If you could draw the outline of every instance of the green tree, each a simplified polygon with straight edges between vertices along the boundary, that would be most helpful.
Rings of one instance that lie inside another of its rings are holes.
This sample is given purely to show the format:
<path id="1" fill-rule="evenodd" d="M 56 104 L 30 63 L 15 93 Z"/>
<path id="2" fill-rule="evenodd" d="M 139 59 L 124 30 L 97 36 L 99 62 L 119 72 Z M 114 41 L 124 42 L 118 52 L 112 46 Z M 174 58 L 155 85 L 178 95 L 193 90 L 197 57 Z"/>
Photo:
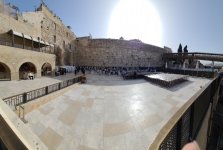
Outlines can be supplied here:
<path id="1" fill-rule="evenodd" d="M 182 53 L 182 47 L 181 42 L 178 49 L 178 53 Z"/>
<path id="2" fill-rule="evenodd" d="M 186 45 L 183 50 L 185 52 L 183 53 L 188 53 L 187 46 L 188 45 Z"/>

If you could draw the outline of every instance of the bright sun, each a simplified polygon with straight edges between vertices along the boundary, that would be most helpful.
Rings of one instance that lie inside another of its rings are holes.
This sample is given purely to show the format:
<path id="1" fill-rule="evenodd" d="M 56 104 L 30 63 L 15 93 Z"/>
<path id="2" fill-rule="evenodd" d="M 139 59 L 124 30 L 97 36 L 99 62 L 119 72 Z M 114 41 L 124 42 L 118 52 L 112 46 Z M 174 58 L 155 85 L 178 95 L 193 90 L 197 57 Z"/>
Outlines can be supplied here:
<path id="1" fill-rule="evenodd" d="M 162 32 L 161 21 L 159 15 L 156 10 L 153 6 L 149 1 L 150 0 L 120 0 L 119 2 L 113 11 L 112 15 L 110 19 L 109 27 L 107 36 L 110 38 L 118 38 L 122 37 L 125 39 L 138 39 L 146 43 L 161 46 L 162 42 Z"/>

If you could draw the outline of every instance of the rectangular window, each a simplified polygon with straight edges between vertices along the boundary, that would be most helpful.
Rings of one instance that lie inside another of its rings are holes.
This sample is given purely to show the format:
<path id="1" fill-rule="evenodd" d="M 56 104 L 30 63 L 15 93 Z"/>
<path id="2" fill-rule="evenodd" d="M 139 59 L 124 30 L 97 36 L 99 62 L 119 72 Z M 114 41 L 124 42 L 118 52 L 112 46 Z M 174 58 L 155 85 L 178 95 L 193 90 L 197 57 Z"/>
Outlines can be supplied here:
<path id="1" fill-rule="evenodd" d="M 56 43 L 56 35 L 54 35 L 54 43 Z"/>
<path id="2" fill-rule="evenodd" d="M 69 33 L 68 35 L 68 32 L 66 34 L 68 38 Z"/>
<path id="3" fill-rule="evenodd" d="M 56 31 L 56 23 L 54 23 L 54 28 Z"/>
<path id="4" fill-rule="evenodd" d="M 69 44 L 69 48 L 71 49 L 71 44 Z"/>

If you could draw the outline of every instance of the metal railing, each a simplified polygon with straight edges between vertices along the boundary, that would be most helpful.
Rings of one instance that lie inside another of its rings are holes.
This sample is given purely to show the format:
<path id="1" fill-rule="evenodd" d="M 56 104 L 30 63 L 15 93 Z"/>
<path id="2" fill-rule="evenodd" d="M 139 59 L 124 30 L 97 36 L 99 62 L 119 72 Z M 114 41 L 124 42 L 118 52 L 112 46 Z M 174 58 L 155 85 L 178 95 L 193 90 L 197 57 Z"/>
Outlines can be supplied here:
<path id="1" fill-rule="evenodd" d="M 169 69 L 164 69 L 163 72 L 178 74 L 188 75 L 193 76 L 199 77 L 212 78 L 216 77 L 217 73 L 215 72 L 208 71 L 196 70 L 192 70 L 176 69 L 171 69 L 167 68 Z"/>
<path id="2" fill-rule="evenodd" d="M 67 80 L 54 84 L 34 90 L 20 94 L 16 95 L 6 98 L 3 99 L 4 102 L 10 106 L 16 107 L 17 106 L 33 100 L 49 94 L 64 88 L 79 82 L 81 81 L 82 76 L 80 76 L 75 78 Z"/>
<path id="3" fill-rule="evenodd" d="M 29 50 L 38 52 L 42 52 L 47 53 L 54 54 L 54 48 L 45 47 L 41 48 L 38 48 L 26 46 L 23 47 L 23 45 L 13 43 L 15 44 L 13 46 L 12 42 L 6 41 L 4 41 L 0 40 L 0 45 L 8 46 L 17 48 Z"/>
<path id="4" fill-rule="evenodd" d="M 18 115 L 21 120 L 25 123 L 27 123 L 27 120 L 25 120 L 25 107 L 24 106 L 18 105 Z"/>
<path id="5" fill-rule="evenodd" d="M 201 92 L 201 93 L 195 100 L 192 104 L 186 111 L 172 128 L 168 134 L 165 138 L 161 143 L 159 147 L 159 150 L 165 150 L 169 149 L 174 150 L 179 150 L 187 143 L 197 138 L 197 136 L 199 132 L 204 119 L 206 115 L 210 105 L 213 101 L 213 98 L 215 94 L 216 93 L 220 82 L 220 77 L 216 77 L 212 82 L 205 90 Z"/>
<path id="6" fill-rule="evenodd" d="M 179 58 L 180 59 L 198 59 L 203 60 L 218 61 L 223 61 L 223 54 L 208 53 L 204 53 L 195 52 L 191 53 L 165 53 L 163 54 L 163 58 L 164 60 L 169 59 L 175 59 Z"/>

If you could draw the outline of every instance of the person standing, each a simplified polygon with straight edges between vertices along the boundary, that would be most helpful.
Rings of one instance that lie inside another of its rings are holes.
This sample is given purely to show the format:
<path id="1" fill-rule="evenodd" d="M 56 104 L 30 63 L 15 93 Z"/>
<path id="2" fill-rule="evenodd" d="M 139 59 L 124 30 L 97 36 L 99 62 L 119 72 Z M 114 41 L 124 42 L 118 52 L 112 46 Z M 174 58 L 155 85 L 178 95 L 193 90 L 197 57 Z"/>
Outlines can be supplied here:
<path id="1" fill-rule="evenodd" d="M 77 69 L 74 65 L 74 71 L 75 77 L 77 73 Z"/>
<path id="2" fill-rule="evenodd" d="M 81 71 L 84 76 L 85 76 L 85 71 L 84 67 L 81 67 Z"/>

